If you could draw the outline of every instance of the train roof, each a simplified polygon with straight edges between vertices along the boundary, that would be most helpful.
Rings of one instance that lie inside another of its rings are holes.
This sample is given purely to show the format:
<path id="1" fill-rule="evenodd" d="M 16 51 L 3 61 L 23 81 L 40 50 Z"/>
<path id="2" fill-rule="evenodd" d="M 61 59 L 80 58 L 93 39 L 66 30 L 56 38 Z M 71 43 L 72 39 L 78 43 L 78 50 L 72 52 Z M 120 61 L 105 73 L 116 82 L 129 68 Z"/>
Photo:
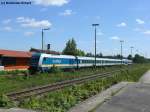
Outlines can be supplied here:
<path id="1" fill-rule="evenodd" d="M 74 59 L 77 58 L 75 56 L 67 55 L 58 55 L 48 54 L 42 53 L 40 54 L 44 57 L 47 57 L 58 58 L 62 58 L 71 59 L 69 58 Z"/>
<path id="2" fill-rule="evenodd" d="M 56 55 L 52 54 L 40 53 L 35 53 L 33 54 L 38 56 L 41 55 L 42 57 L 46 57 L 59 58 L 73 59 L 76 59 L 77 56 L 78 59 L 85 60 L 95 60 L 95 58 L 93 57 L 85 57 L 79 56 L 65 55 Z M 96 60 L 102 60 L 115 61 L 122 61 L 120 59 L 116 59 L 102 58 L 96 58 Z M 125 61 L 130 61 L 132 60 L 124 59 L 122 60 Z"/>
<path id="3" fill-rule="evenodd" d="M 122 61 L 119 59 L 115 59 L 103 58 L 96 58 L 96 60 L 103 60 L 116 61 Z M 85 59 L 91 60 L 95 60 L 95 58 L 93 57 L 84 57 L 78 56 L 77 55 L 78 59 L 87 60 Z"/>

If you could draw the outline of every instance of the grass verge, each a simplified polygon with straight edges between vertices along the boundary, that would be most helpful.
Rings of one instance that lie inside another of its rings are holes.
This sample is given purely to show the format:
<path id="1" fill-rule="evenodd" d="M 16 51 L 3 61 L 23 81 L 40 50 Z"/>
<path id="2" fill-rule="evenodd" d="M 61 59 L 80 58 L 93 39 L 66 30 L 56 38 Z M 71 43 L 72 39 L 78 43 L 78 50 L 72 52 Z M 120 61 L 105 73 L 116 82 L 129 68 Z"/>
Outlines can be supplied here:
<path id="1" fill-rule="evenodd" d="M 36 75 L 25 77 L 27 76 L 20 76 L 13 74 L 8 77 L 1 76 L 0 79 L 0 94 L 5 93 L 11 92 L 13 91 L 17 91 L 27 88 L 35 87 L 36 86 L 48 84 L 57 82 L 67 80 L 81 77 L 92 74 L 105 72 L 114 70 L 120 68 L 119 66 L 114 66 L 112 67 L 106 67 L 102 69 L 101 68 L 97 68 L 96 70 L 92 68 L 82 69 L 76 71 L 64 72 L 48 73 L 41 73 Z M 121 67 L 124 68 L 126 68 L 126 66 Z"/>
<path id="2" fill-rule="evenodd" d="M 130 81 L 134 82 L 139 80 L 139 79 L 150 67 L 147 65 L 137 65 L 131 69 L 130 68 L 127 70 L 116 73 L 113 74 L 113 77 L 106 78 L 94 80 L 95 81 L 90 81 L 86 83 L 78 85 L 75 85 L 71 87 L 65 88 L 65 89 L 53 92 L 50 93 L 41 98 L 37 97 L 33 97 L 24 101 L 20 102 L 19 107 L 31 109 L 38 110 L 46 112 L 65 112 L 73 106 L 78 103 L 92 96 L 97 94 L 103 90 L 119 82 L 124 81 Z"/>

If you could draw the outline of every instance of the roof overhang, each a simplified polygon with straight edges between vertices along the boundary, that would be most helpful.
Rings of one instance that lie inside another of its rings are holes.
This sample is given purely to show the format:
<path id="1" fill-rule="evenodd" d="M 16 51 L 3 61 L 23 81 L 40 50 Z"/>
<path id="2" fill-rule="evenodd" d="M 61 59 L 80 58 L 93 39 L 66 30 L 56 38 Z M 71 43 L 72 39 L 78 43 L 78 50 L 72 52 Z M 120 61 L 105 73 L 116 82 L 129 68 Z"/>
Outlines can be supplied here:
<path id="1" fill-rule="evenodd" d="M 0 50 L 0 56 L 8 57 L 12 57 L 23 58 L 30 58 L 32 54 L 30 52 L 20 51 L 4 50 Z"/>

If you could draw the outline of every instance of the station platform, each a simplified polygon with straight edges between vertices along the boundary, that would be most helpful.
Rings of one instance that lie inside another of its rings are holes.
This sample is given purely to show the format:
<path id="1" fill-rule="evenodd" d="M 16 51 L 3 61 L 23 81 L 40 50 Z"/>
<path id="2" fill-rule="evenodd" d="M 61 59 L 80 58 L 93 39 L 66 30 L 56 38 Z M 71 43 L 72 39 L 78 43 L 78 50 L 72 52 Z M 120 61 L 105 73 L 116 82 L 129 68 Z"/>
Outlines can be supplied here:
<path id="1" fill-rule="evenodd" d="M 138 83 L 130 84 L 128 85 L 114 96 L 111 99 L 100 105 L 93 111 L 96 112 L 150 112 L 150 71 L 148 71 L 139 81 Z"/>
<path id="2" fill-rule="evenodd" d="M 150 112 L 150 71 L 149 71 L 143 75 L 139 81 L 140 82 L 134 83 L 126 82 L 122 82 L 111 87 L 95 96 L 92 97 L 70 109 L 69 112 Z"/>
<path id="3" fill-rule="evenodd" d="M 96 108 L 94 112 L 150 112 L 150 84 L 145 84 L 138 83 L 134 84 L 131 84 L 126 87 L 123 89 L 109 100 L 104 103 L 97 108 Z"/>

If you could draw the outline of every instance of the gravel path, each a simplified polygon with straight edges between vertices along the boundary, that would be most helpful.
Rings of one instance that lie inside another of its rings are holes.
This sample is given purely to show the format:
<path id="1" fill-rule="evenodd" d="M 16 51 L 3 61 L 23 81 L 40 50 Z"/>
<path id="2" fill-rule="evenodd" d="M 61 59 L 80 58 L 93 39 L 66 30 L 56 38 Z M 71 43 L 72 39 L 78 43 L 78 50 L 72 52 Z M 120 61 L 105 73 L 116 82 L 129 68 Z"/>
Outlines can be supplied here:
<path id="1" fill-rule="evenodd" d="M 150 84 L 150 70 L 144 74 L 139 81 L 141 83 Z"/>

